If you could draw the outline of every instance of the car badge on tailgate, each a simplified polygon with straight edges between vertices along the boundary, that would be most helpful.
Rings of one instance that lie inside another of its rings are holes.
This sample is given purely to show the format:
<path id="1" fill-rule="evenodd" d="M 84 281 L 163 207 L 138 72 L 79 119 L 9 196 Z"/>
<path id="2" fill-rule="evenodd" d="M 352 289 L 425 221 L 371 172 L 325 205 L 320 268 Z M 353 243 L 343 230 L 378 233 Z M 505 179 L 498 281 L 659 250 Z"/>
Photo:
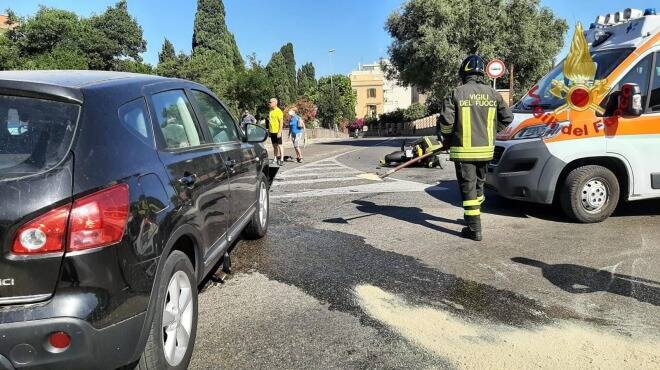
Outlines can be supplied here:
<path id="1" fill-rule="evenodd" d="M 14 286 L 14 279 L 12 278 L 6 278 L 4 279 L 0 279 L 0 287 L 5 286 Z"/>

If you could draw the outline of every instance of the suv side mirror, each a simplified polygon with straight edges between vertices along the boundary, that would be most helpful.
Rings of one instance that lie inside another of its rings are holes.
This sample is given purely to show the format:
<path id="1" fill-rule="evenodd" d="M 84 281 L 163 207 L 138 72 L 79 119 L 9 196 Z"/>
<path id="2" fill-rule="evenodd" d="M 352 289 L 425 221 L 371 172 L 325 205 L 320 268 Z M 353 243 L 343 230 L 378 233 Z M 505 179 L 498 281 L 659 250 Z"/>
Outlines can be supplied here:
<path id="1" fill-rule="evenodd" d="M 246 135 L 246 142 L 251 143 L 257 143 L 264 142 L 268 137 L 268 131 L 261 126 L 252 123 L 248 123 L 245 127 Z"/>
<path id="2" fill-rule="evenodd" d="M 641 89 L 638 84 L 632 83 L 627 83 L 622 86 L 621 93 L 618 98 L 619 108 L 625 116 L 631 116 L 635 117 L 640 116 L 643 112 Z"/>

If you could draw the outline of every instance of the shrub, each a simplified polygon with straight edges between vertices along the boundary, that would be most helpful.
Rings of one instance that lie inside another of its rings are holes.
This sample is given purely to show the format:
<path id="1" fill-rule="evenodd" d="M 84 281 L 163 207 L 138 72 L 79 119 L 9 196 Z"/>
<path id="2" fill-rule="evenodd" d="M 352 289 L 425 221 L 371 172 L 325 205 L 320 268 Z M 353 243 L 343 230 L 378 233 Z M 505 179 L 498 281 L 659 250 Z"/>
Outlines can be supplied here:
<path id="1" fill-rule="evenodd" d="M 405 121 L 415 121 L 415 120 L 423 118 L 427 116 L 427 110 L 425 106 L 419 103 L 414 103 L 407 108 L 404 113 L 404 117 Z"/>

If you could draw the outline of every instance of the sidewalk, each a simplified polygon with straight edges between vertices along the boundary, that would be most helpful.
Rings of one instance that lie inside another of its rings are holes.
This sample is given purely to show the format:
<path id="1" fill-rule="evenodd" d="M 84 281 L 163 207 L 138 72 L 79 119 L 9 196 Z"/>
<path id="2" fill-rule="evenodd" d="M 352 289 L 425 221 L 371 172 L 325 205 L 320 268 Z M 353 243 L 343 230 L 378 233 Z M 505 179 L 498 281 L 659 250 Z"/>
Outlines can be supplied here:
<path id="1" fill-rule="evenodd" d="M 308 147 L 313 144 L 341 141 L 349 139 L 349 137 L 340 137 L 338 138 L 320 138 L 308 139 L 306 143 Z M 269 153 L 269 157 L 273 157 L 273 148 L 269 137 L 264 144 Z M 284 138 L 283 145 L 284 149 L 293 149 L 293 143 L 290 138 Z M 304 146 L 303 149 L 304 151 Z"/>

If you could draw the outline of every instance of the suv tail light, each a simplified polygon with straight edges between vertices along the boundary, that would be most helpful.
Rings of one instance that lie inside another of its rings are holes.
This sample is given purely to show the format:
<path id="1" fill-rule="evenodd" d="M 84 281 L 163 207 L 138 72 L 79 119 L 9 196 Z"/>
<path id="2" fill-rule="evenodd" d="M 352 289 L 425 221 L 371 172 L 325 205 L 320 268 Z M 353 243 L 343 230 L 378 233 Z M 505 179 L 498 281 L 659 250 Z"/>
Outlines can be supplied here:
<path id="1" fill-rule="evenodd" d="M 64 251 L 68 236 L 68 244 L 67 251 L 77 251 L 101 247 L 117 243 L 121 241 L 128 220 L 129 210 L 129 189 L 127 184 L 120 184 L 74 201 L 73 205 L 69 204 L 50 211 L 27 223 L 18 229 L 12 247 L 12 253 L 22 255 L 32 255 Z"/>
<path id="2" fill-rule="evenodd" d="M 66 205 L 52 210 L 42 215 L 27 223 L 18 229 L 12 247 L 12 252 L 16 254 L 25 255 L 40 254 L 64 251 L 64 247 L 66 242 L 66 230 L 71 204 Z"/>
<path id="3" fill-rule="evenodd" d="M 127 184 L 120 184 L 75 201 L 72 208 L 69 223 L 69 238 L 68 251 L 77 251 L 106 246 L 121 241 L 129 215 L 129 192 Z"/>

